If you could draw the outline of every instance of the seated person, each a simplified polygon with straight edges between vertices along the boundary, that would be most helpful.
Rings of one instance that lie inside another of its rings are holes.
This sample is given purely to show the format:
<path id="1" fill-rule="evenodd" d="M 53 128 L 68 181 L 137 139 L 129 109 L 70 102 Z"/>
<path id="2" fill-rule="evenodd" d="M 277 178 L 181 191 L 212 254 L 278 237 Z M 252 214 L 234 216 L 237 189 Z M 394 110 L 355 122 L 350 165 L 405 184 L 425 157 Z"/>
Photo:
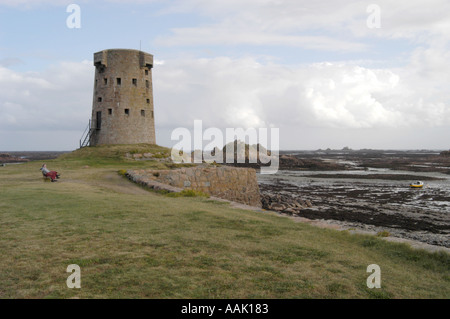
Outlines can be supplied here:
<path id="1" fill-rule="evenodd" d="M 51 171 L 47 169 L 46 164 L 42 164 L 44 165 L 39 169 L 41 170 L 44 177 L 50 177 L 52 182 L 56 181 L 56 179 L 59 179 L 59 174 L 55 171 Z"/>

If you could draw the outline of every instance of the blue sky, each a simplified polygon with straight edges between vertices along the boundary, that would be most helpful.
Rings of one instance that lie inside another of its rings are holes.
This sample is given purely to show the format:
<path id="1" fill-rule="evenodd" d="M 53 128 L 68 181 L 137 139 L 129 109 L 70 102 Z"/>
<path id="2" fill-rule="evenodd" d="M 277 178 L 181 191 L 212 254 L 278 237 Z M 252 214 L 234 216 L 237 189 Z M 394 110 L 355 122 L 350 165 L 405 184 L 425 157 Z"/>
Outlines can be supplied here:
<path id="1" fill-rule="evenodd" d="M 38 4 L 34 5 L 30 2 L 31 7 L 13 6 L 3 6 L 0 12 L 2 16 L 0 24 L 3 58 L 10 56 L 21 59 L 23 63 L 13 66 L 18 70 L 29 70 L 31 65 L 37 71 L 58 60 L 91 59 L 92 53 L 107 48 L 133 48 L 151 52 L 157 56 L 180 57 L 183 53 L 197 57 L 224 55 L 237 58 L 248 55 L 275 58 L 280 64 L 298 64 L 327 61 L 370 60 L 390 60 L 392 56 L 399 56 L 402 52 L 407 53 L 414 47 L 408 40 L 381 39 L 374 36 L 358 39 L 359 43 L 367 48 L 361 51 L 331 50 L 314 50 L 300 46 L 267 44 L 255 45 L 245 43 L 226 45 L 208 44 L 206 40 L 203 44 L 164 45 L 159 47 L 157 41 L 173 35 L 172 29 L 214 25 L 214 18 L 197 13 L 195 9 L 171 13 L 167 12 L 170 1 L 129 2 L 124 3 L 99 1 L 80 2 L 82 28 L 78 29 L 68 29 L 65 22 L 70 13 L 66 13 L 67 5 Z M 306 36 L 337 36 L 347 42 L 349 31 L 328 31 L 313 29 L 300 33 Z M 367 15 L 363 15 L 360 20 L 362 27 L 365 27 Z"/>
<path id="2" fill-rule="evenodd" d="M 155 115 L 158 145 L 171 146 L 170 133 L 177 127 L 192 128 L 194 119 L 202 119 L 205 127 L 278 127 L 280 131 L 282 149 L 340 148 L 347 146 L 354 148 L 449 149 L 450 121 L 449 64 L 450 2 L 443 0 L 354 1 L 334 0 L 305 1 L 297 0 L 216 0 L 140 0 L 128 1 L 0 0 L 0 150 L 71 150 L 76 148 L 80 137 L 91 115 L 94 68 L 92 64 L 93 53 L 104 49 L 115 48 L 140 49 L 153 54 L 156 61 L 153 72 Z M 69 29 L 66 24 L 67 7 L 71 2 L 81 7 L 81 28 Z M 380 11 L 380 28 L 369 28 L 367 22 L 373 12 L 366 12 L 370 4 L 376 4 Z"/>

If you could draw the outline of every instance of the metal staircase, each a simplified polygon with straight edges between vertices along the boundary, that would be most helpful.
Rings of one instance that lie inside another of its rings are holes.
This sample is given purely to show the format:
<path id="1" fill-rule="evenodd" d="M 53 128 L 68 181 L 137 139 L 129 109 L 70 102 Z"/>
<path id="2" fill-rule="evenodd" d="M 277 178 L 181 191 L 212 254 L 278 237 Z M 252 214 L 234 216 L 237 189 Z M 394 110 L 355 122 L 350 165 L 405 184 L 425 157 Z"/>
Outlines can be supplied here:
<path id="1" fill-rule="evenodd" d="M 88 125 L 84 131 L 80 140 L 80 148 L 82 148 L 90 145 L 90 141 L 92 133 L 91 122 L 91 120 L 89 120 L 89 124 Z"/>

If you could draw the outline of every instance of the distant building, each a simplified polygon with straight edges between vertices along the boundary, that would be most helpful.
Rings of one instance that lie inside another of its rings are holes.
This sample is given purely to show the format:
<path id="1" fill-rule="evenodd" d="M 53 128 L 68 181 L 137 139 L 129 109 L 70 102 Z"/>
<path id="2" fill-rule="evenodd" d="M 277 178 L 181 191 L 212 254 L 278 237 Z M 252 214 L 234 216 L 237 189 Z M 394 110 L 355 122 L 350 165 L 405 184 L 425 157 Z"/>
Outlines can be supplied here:
<path id="1" fill-rule="evenodd" d="M 94 53 L 95 77 L 92 112 L 89 131 L 89 136 L 86 140 L 93 146 L 104 144 L 130 144 L 145 143 L 156 144 L 155 133 L 152 79 L 153 55 L 138 50 L 122 49 L 110 49 Z M 79 146 L 84 146 L 81 140 Z"/>

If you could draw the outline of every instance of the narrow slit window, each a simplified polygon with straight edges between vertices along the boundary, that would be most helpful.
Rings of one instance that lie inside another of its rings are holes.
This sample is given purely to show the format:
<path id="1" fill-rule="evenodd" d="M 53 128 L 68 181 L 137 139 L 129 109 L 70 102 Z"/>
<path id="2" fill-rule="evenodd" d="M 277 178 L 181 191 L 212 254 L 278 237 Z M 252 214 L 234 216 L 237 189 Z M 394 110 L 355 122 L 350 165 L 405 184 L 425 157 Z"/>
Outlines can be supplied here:
<path id="1" fill-rule="evenodd" d="M 146 88 L 149 88 L 150 86 L 150 84 L 148 80 L 146 80 Z"/>
<path id="2" fill-rule="evenodd" d="M 110 107 L 108 110 L 108 115 L 112 115 L 112 110 Z"/>
<path id="3" fill-rule="evenodd" d="M 137 86 L 137 79 L 133 78 L 132 80 L 132 84 L 135 86 Z"/>
<path id="4" fill-rule="evenodd" d="M 116 81 L 117 81 L 117 85 L 121 85 L 121 78 L 117 78 Z"/>
<path id="5" fill-rule="evenodd" d="M 98 97 L 98 102 L 102 102 L 102 97 Z"/>
<path id="6" fill-rule="evenodd" d="M 145 75 L 148 75 L 149 73 L 147 68 L 145 71 Z"/>
<path id="7" fill-rule="evenodd" d="M 141 116 L 145 117 L 145 110 L 141 110 Z"/>
<path id="8" fill-rule="evenodd" d="M 146 99 L 146 103 L 149 104 L 150 103 L 150 99 Z"/>
<path id="9" fill-rule="evenodd" d="M 104 85 L 107 85 L 108 81 L 108 79 L 106 78 L 104 78 Z"/>
<path id="10" fill-rule="evenodd" d="M 97 111 L 99 112 L 96 112 L 96 129 L 99 130 L 101 129 L 101 111 Z"/>
<path id="11" fill-rule="evenodd" d="M 125 109 L 124 111 L 126 115 L 129 115 L 129 109 Z"/>

